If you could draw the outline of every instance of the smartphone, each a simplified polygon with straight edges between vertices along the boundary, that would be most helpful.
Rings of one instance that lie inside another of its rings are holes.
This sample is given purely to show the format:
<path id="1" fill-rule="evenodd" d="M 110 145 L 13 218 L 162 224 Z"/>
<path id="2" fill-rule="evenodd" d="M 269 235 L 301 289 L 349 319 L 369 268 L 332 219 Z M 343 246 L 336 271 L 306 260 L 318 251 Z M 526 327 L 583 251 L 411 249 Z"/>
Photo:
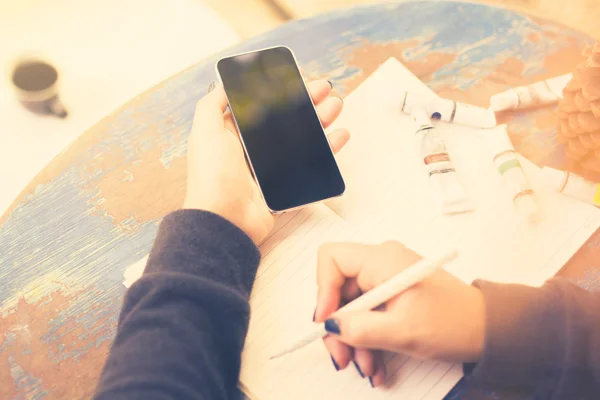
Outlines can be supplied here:
<path id="1" fill-rule="evenodd" d="M 238 128 L 248 163 L 268 207 L 273 212 L 281 212 L 342 195 L 345 190 L 344 181 L 292 51 L 286 47 L 274 47 L 223 58 L 217 62 L 216 69 L 227 96 L 230 108 Z"/>

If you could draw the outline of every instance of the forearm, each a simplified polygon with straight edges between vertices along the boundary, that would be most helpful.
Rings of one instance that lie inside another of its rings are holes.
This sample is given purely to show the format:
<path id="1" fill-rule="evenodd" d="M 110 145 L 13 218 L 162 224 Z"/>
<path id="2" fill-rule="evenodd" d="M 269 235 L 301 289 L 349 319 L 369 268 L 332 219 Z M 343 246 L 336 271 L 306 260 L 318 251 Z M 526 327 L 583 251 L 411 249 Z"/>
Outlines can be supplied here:
<path id="1" fill-rule="evenodd" d="M 541 289 L 517 285 L 505 285 L 479 281 L 475 283 L 482 291 L 486 306 L 486 342 L 482 358 L 473 371 L 473 380 L 488 384 L 523 388 L 545 399 L 593 399 L 600 393 L 600 294 L 588 292 L 565 280 L 557 278 L 549 280 Z"/>
<path id="2" fill-rule="evenodd" d="M 249 316 L 248 297 L 260 258 L 258 251 L 249 238 L 232 224 L 213 214 L 195 210 L 183 210 L 171 214 L 162 222 L 143 277 L 127 292 L 119 322 L 118 331 L 95 397 L 99 399 L 137 398 L 210 399 L 230 399 L 236 396 L 241 357 Z"/>

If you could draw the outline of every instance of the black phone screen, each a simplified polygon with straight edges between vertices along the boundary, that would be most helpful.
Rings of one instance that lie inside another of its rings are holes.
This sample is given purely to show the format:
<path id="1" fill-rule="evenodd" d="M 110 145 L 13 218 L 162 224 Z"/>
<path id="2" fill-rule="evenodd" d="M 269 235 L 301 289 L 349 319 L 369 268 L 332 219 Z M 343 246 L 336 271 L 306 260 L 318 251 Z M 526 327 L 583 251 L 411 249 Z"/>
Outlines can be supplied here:
<path id="1" fill-rule="evenodd" d="M 284 47 L 278 47 L 222 59 L 218 62 L 217 67 L 254 174 L 269 208 L 274 211 L 281 211 L 340 195 L 345 191 L 344 182 L 313 104 L 291 51 Z"/>

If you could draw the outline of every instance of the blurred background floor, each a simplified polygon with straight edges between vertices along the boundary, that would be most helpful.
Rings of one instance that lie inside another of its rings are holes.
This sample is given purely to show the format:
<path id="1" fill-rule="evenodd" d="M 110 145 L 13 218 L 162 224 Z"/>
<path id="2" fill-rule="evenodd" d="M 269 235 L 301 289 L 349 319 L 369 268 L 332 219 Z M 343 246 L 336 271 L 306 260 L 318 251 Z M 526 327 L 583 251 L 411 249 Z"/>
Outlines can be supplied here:
<path id="1" fill-rule="evenodd" d="M 34 115 L 22 109 L 11 92 L 7 73 L 0 83 L 0 215 L 27 183 L 62 149 L 89 127 L 130 99 L 207 56 L 243 40 L 268 31 L 287 21 L 355 5 L 364 5 L 377 2 L 373 0 L 18 0 L 0 0 L 0 68 L 10 73 L 11 60 L 35 52 L 59 68 L 61 79 L 61 96 L 70 113 L 66 120 Z M 485 3 L 503 6 L 553 20 L 600 39 L 600 0 L 489 0 Z"/>

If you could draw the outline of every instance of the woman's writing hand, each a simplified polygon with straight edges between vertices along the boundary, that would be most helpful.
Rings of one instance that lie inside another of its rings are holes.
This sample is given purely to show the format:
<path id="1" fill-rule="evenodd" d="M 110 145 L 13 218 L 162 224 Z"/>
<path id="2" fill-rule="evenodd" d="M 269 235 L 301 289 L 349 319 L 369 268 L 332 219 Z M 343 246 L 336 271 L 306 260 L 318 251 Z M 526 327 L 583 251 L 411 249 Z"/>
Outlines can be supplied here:
<path id="1" fill-rule="evenodd" d="M 318 260 L 318 301 L 314 319 L 318 322 L 326 321 L 326 327 L 331 334 L 324 339 L 337 368 L 343 369 L 353 360 L 360 373 L 370 377 L 372 385 L 377 386 L 385 383 L 385 368 L 382 361 L 381 349 L 425 359 L 436 359 L 465 362 L 473 362 L 479 360 L 484 344 L 484 302 L 479 289 L 464 283 L 444 270 L 438 270 L 425 280 L 387 302 L 381 309 L 373 311 L 334 313 L 345 303 L 370 290 L 420 259 L 417 254 L 397 242 L 389 242 L 379 245 L 369 245 L 350 243 L 338 243 L 325 245 L 320 250 Z"/>

